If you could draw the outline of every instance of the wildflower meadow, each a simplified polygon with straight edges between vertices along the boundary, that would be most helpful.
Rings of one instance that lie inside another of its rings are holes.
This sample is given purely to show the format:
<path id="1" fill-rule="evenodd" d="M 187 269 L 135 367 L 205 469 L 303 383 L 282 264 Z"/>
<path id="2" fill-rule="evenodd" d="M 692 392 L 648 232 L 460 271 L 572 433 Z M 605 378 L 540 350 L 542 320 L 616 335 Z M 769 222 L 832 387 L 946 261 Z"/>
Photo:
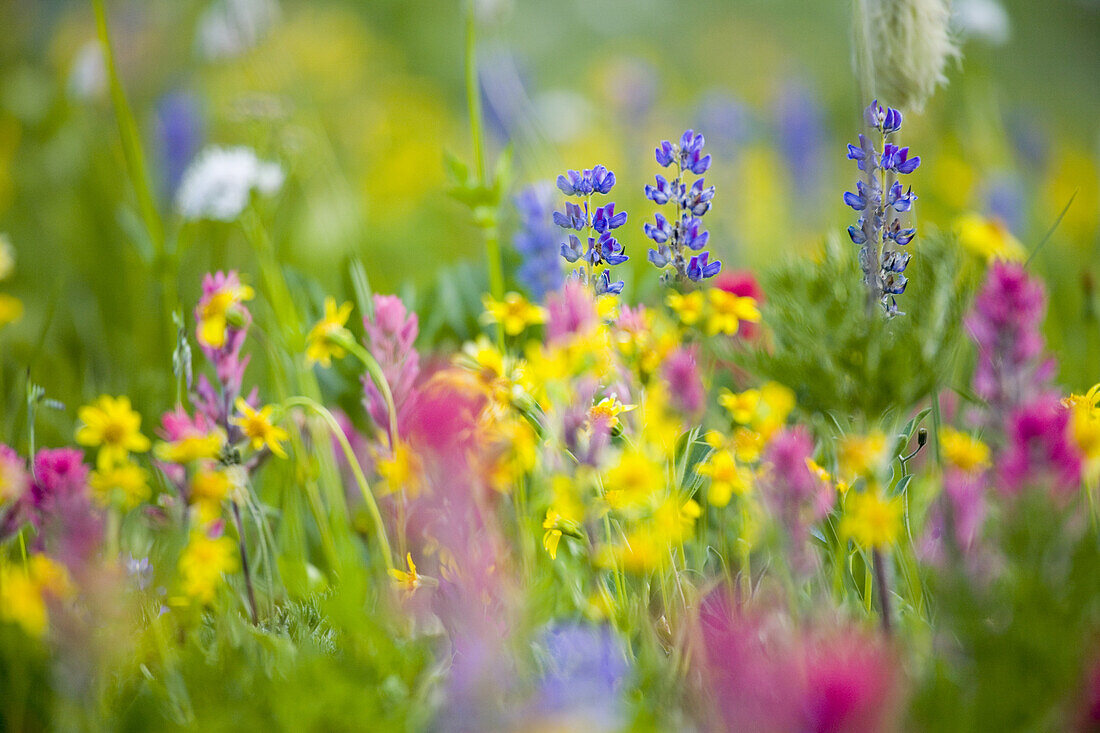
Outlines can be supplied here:
<path id="1" fill-rule="evenodd" d="M 754 733 L 934 731 L 1100 731 L 1100 4 L 1093 0 L 650 0 L 12 0 L 0 1 L 0 628 L 0 730 L 744 731 Z"/>

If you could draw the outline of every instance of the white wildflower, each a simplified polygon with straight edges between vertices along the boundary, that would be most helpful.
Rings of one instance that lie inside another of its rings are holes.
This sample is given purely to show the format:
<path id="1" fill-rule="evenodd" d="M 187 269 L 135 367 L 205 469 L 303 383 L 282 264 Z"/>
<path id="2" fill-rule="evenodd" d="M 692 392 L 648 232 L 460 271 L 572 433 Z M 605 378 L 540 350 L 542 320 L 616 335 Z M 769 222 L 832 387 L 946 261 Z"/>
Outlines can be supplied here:
<path id="1" fill-rule="evenodd" d="M 1011 36 L 1011 23 L 1007 10 L 996 0 L 957 0 L 953 9 L 952 23 L 955 29 L 964 37 L 977 39 L 995 46 L 1001 46 L 1008 42 Z"/>
<path id="2" fill-rule="evenodd" d="M 89 40 L 81 46 L 73 61 L 68 80 L 68 89 L 71 96 L 81 100 L 90 100 L 100 98 L 105 94 L 107 87 L 107 76 L 106 63 L 102 48 L 98 40 Z"/>
<path id="3" fill-rule="evenodd" d="M 286 175 L 279 164 L 260 160 L 251 149 L 241 146 L 228 148 L 210 147 L 201 152 L 185 171 L 177 195 L 177 207 L 183 217 L 190 220 L 208 219 L 228 222 L 236 219 L 247 206 L 253 191 L 269 196 L 277 193 L 281 188 Z"/>

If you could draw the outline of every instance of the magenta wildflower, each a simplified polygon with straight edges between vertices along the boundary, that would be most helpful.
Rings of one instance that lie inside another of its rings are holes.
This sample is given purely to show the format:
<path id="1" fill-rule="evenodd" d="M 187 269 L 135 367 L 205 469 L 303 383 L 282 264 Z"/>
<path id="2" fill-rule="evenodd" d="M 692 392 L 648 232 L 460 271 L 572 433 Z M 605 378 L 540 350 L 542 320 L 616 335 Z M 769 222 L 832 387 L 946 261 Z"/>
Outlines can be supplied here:
<path id="1" fill-rule="evenodd" d="M 1044 394 L 1054 369 L 1053 361 L 1043 359 L 1044 344 L 1040 329 L 1045 307 L 1045 293 L 1041 283 L 1028 275 L 1022 266 L 1016 263 L 996 262 L 990 268 L 983 286 L 965 323 L 978 349 L 978 360 L 973 379 L 973 387 L 976 394 L 987 402 L 991 411 L 988 422 L 992 426 L 1003 426 L 1014 409 Z"/>
<path id="2" fill-rule="evenodd" d="M 374 319 L 363 318 L 368 348 L 381 367 L 392 395 L 398 424 L 395 428 L 400 431 L 406 421 L 415 396 L 414 385 L 420 373 L 419 355 L 414 346 L 418 333 L 418 316 L 414 313 L 410 313 L 398 296 L 390 295 L 374 295 Z M 363 377 L 366 409 L 377 426 L 384 430 L 389 429 L 389 419 L 387 407 L 380 391 L 369 377 Z"/>
<path id="3" fill-rule="evenodd" d="M 241 394 L 244 372 L 251 357 L 241 354 L 251 320 L 251 315 L 244 303 L 253 297 L 252 288 L 242 284 L 236 271 L 219 272 L 203 276 L 203 295 L 196 307 L 197 340 L 201 349 L 215 370 L 216 385 L 211 383 L 204 375 L 200 376 L 193 399 L 197 409 L 216 424 L 221 425 L 232 438 L 233 427 L 229 422 L 235 401 Z"/>
<path id="4" fill-rule="evenodd" d="M 33 480 L 29 496 L 30 504 L 38 516 L 49 512 L 57 502 L 70 496 L 87 494 L 88 466 L 83 463 L 83 452 L 72 448 L 60 448 L 56 449 L 41 449 L 35 456 L 34 463 Z"/>
<path id="5" fill-rule="evenodd" d="M 698 367 L 695 347 L 677 347 L 666 359 L 662 369 L 662 375 L 667 385 L 673 405 L 681 412 L 688 416 L 698 416 L 705 407 L 706 394 Z"/>
<path id="6" fill-rule="evenodd" d="M 1080 483 L 1082 460 L 1068 432 L 1069 414 L 1054 397 L 1042 397 L 1014 411 L 1010 416 L 1007 428 L 1007 443 L 997 462 L 1001 488 L 1008 494 L 1018 493 L 1025 485 L 1040 483 L 1050 486 L 1056 494 L 1064 496 L 1076 490 Z"/>
<path id="7" fill-rule="evenodd" d="M 598 317 L 594 300 L 588 290 L 578 283 L 569 280 L 561 290 L 548 296 L 547 300 L 548 318 L 546 328 L 547 342 L 552 343 L 559 342 L 575 334 L 583 333 L 595 326 Z"/>
<path id="8" fill-rule="evenodd" d="M 801 572 L 809 571 L 813 567 L 814 557 L 806 548 L 810 525 L 824 518 L 835 504 L 835 489 L 808 468 L 807 459 L 812 458 L 814 446 L 810 433 L 801 427 L 780 430 L 768 444 L 763 459 L 765 464 L 764 499 L 773 515 L 790 537 L 792 565 Z"/>

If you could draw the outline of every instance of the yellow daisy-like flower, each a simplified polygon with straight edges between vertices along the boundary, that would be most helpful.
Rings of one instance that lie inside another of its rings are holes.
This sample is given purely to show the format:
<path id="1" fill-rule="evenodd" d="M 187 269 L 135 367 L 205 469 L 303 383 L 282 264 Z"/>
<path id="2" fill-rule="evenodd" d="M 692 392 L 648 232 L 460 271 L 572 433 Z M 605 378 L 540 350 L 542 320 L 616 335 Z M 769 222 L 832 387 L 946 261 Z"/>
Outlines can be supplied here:
<path id="1" fill-rule="evenodd" d="M 130 462 L 123 464 L 102 468 L 92 472 L 89 478 L 89 484 L 97 500 L 103 505 L 117 504 L 126 510 L 132 509 L 148 499 L 152 494 L 148 483 L 149 477 L 148 471 Z"/>
<path id="2" fill-rule="evenodd" d="M 692 326 L 700 322 L 704 316 L 705 304 L 704 294 L 700 291 L 693 291 L 685 294 L 670 292 L 666 298 L 666 302 L 670 309 L 675 312 L 683 325 Z"/>
<path id="3" fill-rule="evenodd" d="M 330 367 L 333 358 L 341 359 L 348 353 L 341 342 L 352 337 L 346 326 L 352 311 L 352 303 L 346 302 L 338 307 L 334 298 L 326 297 L 324 305 L 324 316 L 311 329 L 307 337 L 306 357 L 310 364 L 320 363 L 325 368 Z"/>
<path id="4" fill-rule="evenodd" d="M 254 290 L 249 286 L 241 284 L 226 285 L 226 286 L 207 296 L 199 306 L 197 336 L 201 343 L 216 349 L 225 346 L 230 315 L 234 307 L 254 298 Z"/>
<path id="5" fill-rule="evenodd" d="M 483 303 L 485 310 L 482 321 L 486 323 L 500 323 L 507 335 L 514 336 L 518 335 L 532 325 L 544 323 L 547 317 L 545 308 L 531 303 L 518 292 L 509 292 L 504 297 L 503 301 L 497 301 L 491 296 L 487 294 L 483 296 Z"/>
<path id="6" fill-rule="evenodd" d="M 880 431 L 875 431 L 866 435 L 851 434 L 843 436 L 838 443 L 837 455 L 840 474 L 846 479 L 853 479 L 860 476 L 869 476 L 874 474 L 881 465 L 885 457 L 886 443 L 886 436 Z"/>
<path id="7" fill-rule="evenodd" d="M 618 416 L 624 412 L 628 412 L 634 410 L 637 406 L 632 404 L 628 405 L 622 403 L 614 394 L 603 398 L 589 409 L 589 418 L 590 424 L 605 419 L 612 430 L 620 423 Z"/>
<path id="8" fill-rule="evenodd" d="M 552 559 L 556 559 L 558 546 L 563 533 L 557 525 L 562 516 L 552 508 L 547 510 L 546 516 L 542 525 L 545 531 L 542 542 L 545 549 Z"/>
<path id="9" fill-rule="evenodd" d="M 939 433 L 940 445 L 943 452 L 943 456 L 947 463 L 963 471 L 971 473 L 980 471 L 990 466 L 990 449 L 981 441 L 965 433 L 958 431 L 951 427 L 945 425 Z"/>
<path id="10" fill-rule="evenodd" d="M 727 450 L 717 450 L 710 455 L 705 462 L 698 466 L 697 471 L 700 475 L 709 477 L 711 481 L 707 496 L 708 501 L 714 506 L 723 507 L 727 505 L 733 495 L 743 496 L 751 487 L 752 479 L 752 473 L 747 469 L 738 465 L 733 454 Z"/>
<path id="11" fill-rule="evenodd" d="M 396 569 L 389 569 L 389 574 L 404 591 L 411 594 L 420 586 L 422 582 L 416 566 L 411 556 L 411 553 L 407 553 L 406 558 L 408 572 Z"/>
<path id="12" fill-rule="evenodd" d="M 98 465 L 104 467 L 126 462 L 130 452 L 139 453 L 149 450 L 151 441 L 140 432 L 141 416 L 132 407 L 128 396 L 114 397 L 103 395 L 94 404 L 81 407 L 78 412 L 78 417 L 83 424 L 76 432 L 76 441 L 82 445 L 99 448 Z"/>
<path id="13" fill-rule="evenodd" d="M 756 463 L 760 458 L 764 444 L 764 439 L 762 435 L 741 426 L 734 431 L 731 441 L 736 459 L 743 463 Z"/>
<path id="14" fill-rule="evenodd" d="M 1026 260 L 1027 252 L 1023 246 L 999 219 L 988 219 L 976 213 L 970 213 L 960 217 L 956 222 L 960 244 L 969 251 L 989 261 L 995 260 L 1020 261 Z"/>
<path id="15" fill-rule="evenodd" d="M 214 459 L 219 456 L 225 443 L 225 436 L 221 429 L 217 429 L 205 434 L 189 435 L 175 441 L 158 442 L 154 450 L 157 459 L 168 463 L 185 464 L 200 460 Z"/>
<path id="16" fill-rule="evenodd" d="M 74 592 L 71 580 L 65 568 L 44 555 L 36 554 L 29 558 L 25 573 L 23 568 L 0 564 L 0 619 L 21 626 L 28 636 L 39 637 L 44 635 L 48 625 L 47 598 L 70 598 Z"/>
<path id="17" fill-rule="evenodd" d="M 17 321 L 22 317 L 24 310 L 22 302 L 16 297 L 6 294 L 0 293 L 0 327 Z"/>
<path id="18" fill-rule="evenodd" d="M 740 393 L 734 393 L 727 389 L 723 389 L 718 399 L 720 405 L 726 409 L 734 422 L 743 425 L 749 425 L 754 422 L 761 399 L 761 394 L 758 390 L 750 389 Z"/>
<path id="19" fill-rule="evenodd" d="M 422 468 L 419 460 L 412 449 L 405 443 L 399 440 L 389 456 L 379 456 L 376 463 L 376 469 L 382 481 L 379 492 L 386 493 L 391 493 L 403 491 L 412 498 L 418 496 L 422 487 Z"/>
<path id="20" fill-rule="evenodd" d="M 721 334 L 733 335 L 737 333 L 741 321 L 758 322 L 761 316 L 754 298 L 747 296 L 739 296 L 717 288 L 713 288 L 708 291 L 708 299 L 710 307 L 707 322 L 707 332 L 711 335 Z"/>
<path id="21" fill-rule="evenodd" d="M 287 458 L 287 454 L 280 442 L 290 439 L 287 431 L 281 427 L 272 424 L 271 419 L 273 407 L 266 406 L 258 410 L 254 409 L 242 398 L 238 397 L 235 406 L 241 417 L 231 418 L 230 422 L 240 427 L 244 435 L 249 441 L 252 448 L 257 451 L 266 446 L 272 453 L 281 458 Z"/>
<path id="22" fill-rule="evenodd" d="M 845 514 L 840 525 L 841 536 L 852 539 L 864 549 L 882 549 L 894 543 L 901 531 L 903 506 L 900 498 L 886 500 L 876 491 L 865 491 L 848 497 L 845 507 Z"/>
<path id="23" fill-rule="evenodd" d="M 222 502 L 228 497 L 234 485 L 226 472 L 212 467 L 205 467 L 193 476 L 190 483 L 189 501 L 196 508 L 201 522 L 210 522 L 218 518 Z"/>
<path id="24" fill-rule="evenodd" d="M 650 458 L 639 450 L 629 450 L 624 452 L 618 464 L 607 472 L 605 484 L 605 497 L 608 504 L 615 509 L 633 508 L 641 505 L 648 501 L 659 491 L 664 488 L 666 476 L 664 466 Z"/>
<path id="25" fill-rule="evenodd" d="M 236 549 L 232 540 L 224 536 L 212 539 L 203 532 L 196 531 L 192 534 L 179 562 L 182 592 L 197 604 L 206 605 L 212 603 L 223 574 L 234 571 L 237 565 Z"/>

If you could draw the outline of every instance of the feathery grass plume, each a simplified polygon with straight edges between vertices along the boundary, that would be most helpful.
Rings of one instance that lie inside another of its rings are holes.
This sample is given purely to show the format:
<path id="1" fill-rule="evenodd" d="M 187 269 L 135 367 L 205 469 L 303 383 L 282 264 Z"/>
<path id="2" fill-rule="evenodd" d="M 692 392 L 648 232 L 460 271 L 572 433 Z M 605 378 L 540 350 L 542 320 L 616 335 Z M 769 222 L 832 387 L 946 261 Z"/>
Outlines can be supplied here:
<path id="1" fill-rule="evenodd" d="M 949 59 L 958 58 L 960 54 L 950 31 L 951 0 L 857 0 L 855 5 L 857 45 L 857 63 L 862 81 L 872 88 L 863 90 L 865 95 L 872 94 L 889 97 L 905 108 L 920 111 L 937 86 L 947 83 L 945 69 Z"/>

